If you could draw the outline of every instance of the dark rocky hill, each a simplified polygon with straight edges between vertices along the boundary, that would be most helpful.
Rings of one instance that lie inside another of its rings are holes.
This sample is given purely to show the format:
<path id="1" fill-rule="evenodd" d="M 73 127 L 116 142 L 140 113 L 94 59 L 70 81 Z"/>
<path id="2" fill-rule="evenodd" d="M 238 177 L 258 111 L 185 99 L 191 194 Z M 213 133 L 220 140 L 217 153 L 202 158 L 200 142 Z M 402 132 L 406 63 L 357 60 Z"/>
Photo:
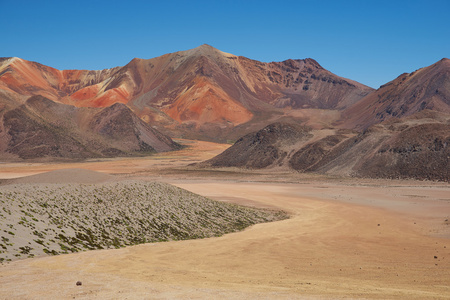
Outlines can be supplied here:
<path id="1" fill-rule="evenodd" d="M 310 132 L 311 128 L 290 124 L 276 123 L 270 125 L 255 133 L 248 134 L 241 138 L 231 147 L 212 159 L 200 164 L 202 166 L 225 167 L 262 168 L 263 168 L 283 163 L 288 153 L 287 149 L 298 143 L 309 139 L 313 136 Z"/>
<path id="2" fill-rule="evenodd" d="M 71 159 L 80 159 L 94 157 L 102 157 L 138 155 L 178 149 L 180 146 L 168 137 L 160 133 L 134 115 L 129 108 L 122 104 L 118 104 L 105 108 L 78 108 L 73 106 L 57 103 L 41 96 L 32 96 L 25 103 L 11 109 L 0 112 L 0 152 L 4 158 L 11 159 L 17 158 L 24 159 L 52 158 Z"/>

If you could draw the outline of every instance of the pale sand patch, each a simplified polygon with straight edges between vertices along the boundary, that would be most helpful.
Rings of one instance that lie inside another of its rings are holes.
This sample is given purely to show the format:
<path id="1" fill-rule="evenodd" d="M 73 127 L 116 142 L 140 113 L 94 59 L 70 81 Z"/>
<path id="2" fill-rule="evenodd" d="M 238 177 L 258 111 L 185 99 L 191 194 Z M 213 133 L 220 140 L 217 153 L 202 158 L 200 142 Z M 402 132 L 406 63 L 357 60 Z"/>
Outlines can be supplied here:
<path id="1" fill-rule="evenodd" d="M 9 184 L 37 184 L 41 183 L 64 184 L 72 183 L 83 184 L 93 184 L 116 180 L 113 176 L 107 174 L 89 170 L 77 168 L 73 168 L 71 169 L 60 169 L 48 172 L 17 178 L 12 179 L 7 182 Z"/>

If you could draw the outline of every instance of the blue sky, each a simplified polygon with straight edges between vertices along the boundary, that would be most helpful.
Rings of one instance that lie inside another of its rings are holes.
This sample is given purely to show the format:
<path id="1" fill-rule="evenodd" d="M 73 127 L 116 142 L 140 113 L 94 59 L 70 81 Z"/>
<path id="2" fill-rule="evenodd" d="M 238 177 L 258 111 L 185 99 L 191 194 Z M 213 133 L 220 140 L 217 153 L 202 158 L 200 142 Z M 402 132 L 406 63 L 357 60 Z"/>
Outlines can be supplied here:
<path id="1" fill-rule="evenodd" d="M 450 0 L 404 1 L 251 1 L 194 1 L 43 1 L 0 0 L 0 26 L 1 30 L 0 57 L 15 56 L 34 61 L 60 69 L 101 69 L 124 65 L 135 57 L 146 59 L 177 51 L 190 49 L 206 43 L 226 52 L 266 62 L 289 59 L 314 58 L 325 68 L 338 75 L 352 79 L 376 88 L 400 75 L 434 63 L 444 57 L 450 58 Z"/>

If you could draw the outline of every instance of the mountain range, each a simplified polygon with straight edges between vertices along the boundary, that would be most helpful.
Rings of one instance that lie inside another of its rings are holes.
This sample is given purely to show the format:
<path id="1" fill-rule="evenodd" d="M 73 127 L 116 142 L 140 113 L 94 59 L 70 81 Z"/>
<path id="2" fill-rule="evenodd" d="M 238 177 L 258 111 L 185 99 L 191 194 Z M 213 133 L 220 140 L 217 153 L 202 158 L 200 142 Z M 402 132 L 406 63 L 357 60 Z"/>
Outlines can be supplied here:
<path id="1" fill-rule="evenodd" d="M 290 111 L 301 109 L 310 109 L 343 110 L 370 93 L 373 89 L 351 80 L 339 77 L 324 69 L 314 59 L 290 60 L 279 62 L 265 63 L 222 52 L 208 45 L 203 45 L 194 49 L 168 54 L 151 59 L 133 59 L 126 66 L 97 71 L 73 70 L 60 71 L 50 67 L 18 58 L 5 58 L 0 60 L 0 90 L 3 90 L 3 98 L 22 99 L 27 96 L 40 95 L 56 102 L 81 107 L 106 107 L 116 103 L 124 103 L 140 118 L 165 133 L 173 136 L 220 141 L 237 138 L 244 132 L 250 132 L 265 126 L 268 119 L 275 121 L 282 118 L 299 119 Z"/>
<path id="2" fill-rule="evenodd" d="M 207 140 L 216 142 L 237 141 L 233 147 L 200 166 L 235 166 L 249 168 L 288 168 L 303 172 L 313 171 L 332 174 L 377 177 L 422 178 L 448 180 L 449 160 L 450 60 L 445 58 L 430 66 L 400 76 L 376 90 L 352 80 L 340 77 L 328 71 L 312 58 L 267 63 L 225 53 L 206 44 L 193 49 L 172 53 L 150 59 L 133 59 L 126 66 L 96 71 L 82 70 L 58 70 L 48 66 L 18 58 L 0 58 L 0 152 L 5 159 L 22 158 L 80 158 L 125 155 L 140 155 L 156 151 L 168 151 L 180 148 L 170 137 Z"/>

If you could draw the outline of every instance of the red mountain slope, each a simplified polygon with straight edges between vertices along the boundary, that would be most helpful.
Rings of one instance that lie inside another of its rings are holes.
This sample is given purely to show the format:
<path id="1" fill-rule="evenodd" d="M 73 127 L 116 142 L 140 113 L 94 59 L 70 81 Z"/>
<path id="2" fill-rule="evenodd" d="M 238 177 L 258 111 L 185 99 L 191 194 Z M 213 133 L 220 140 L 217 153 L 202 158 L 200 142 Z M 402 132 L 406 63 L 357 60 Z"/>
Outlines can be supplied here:
<path id="1" fill-rule="evenodd" d="M 12 58 L 0 58 L 0 89 L 26 96 L 39 95 L 55 101 L 63 101 L 69 102 L 72 94 L 87 86 L 94 86 L 99 83 L 110 77 L 118 68 L 102 70 L 103 71 L 69 70 L 62 71 L 34 62 L 28 61 L 16 57 Z"/>

